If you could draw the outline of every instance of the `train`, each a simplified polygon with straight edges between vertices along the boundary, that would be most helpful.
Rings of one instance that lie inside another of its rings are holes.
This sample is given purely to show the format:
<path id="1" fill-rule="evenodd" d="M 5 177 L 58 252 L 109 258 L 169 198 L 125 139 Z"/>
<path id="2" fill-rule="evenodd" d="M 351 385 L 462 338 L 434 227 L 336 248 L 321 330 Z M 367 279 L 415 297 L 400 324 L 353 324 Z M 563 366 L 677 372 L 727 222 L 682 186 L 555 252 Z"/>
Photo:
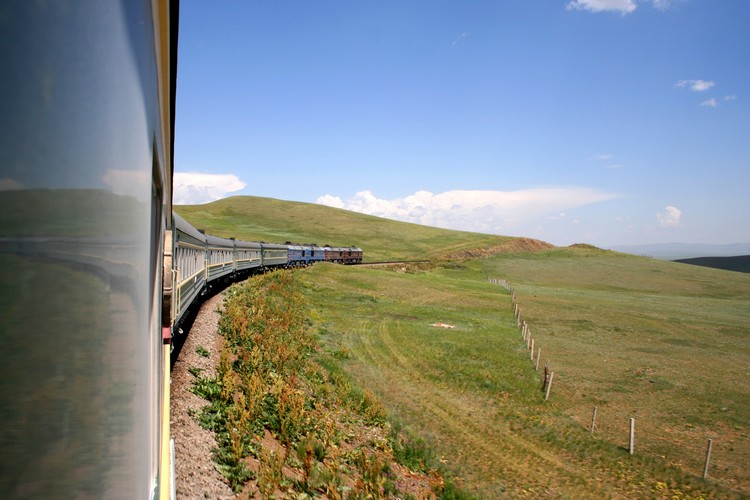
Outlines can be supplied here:
<path id="1" fill-rule="evenodd" d="M 11 0 L 0 6 L 0 81 L 4 96 L 0 121 L 0 428 L 0 489 L 7 498 L 53 498 L 174 499 L 174 478 L 169 433 L 169 392 L 171 341 L 189 311 L 210 290 L 252 273 L 322 261 L 354 263 L 362 260 L 361 248 L 241 241 L 204 234 L 173 212 L 172 198 L 179 17 L 179 0 L 80 0 L 73 2 L 35 2 Z"/>
<path id="2" fill-rule="evenodd" d="M 309 266 L 321 261 L 349 265 L 363 263 L 363 249 L 357 246 L 339 247 L 326 244 L 321 246 L 314 243 L 302 244 L 288 241 L 283 244 L 258 241 L 246 241 L 214 236 L 195 228 L 179 215 L 174 212 L 172 229 L 167 232 L 167 239 L 171 241 L 171 252 L 167 246 L 165 265 L 172 273 L 172 283 L 164 287 L 164 317 L 171 317 L 170 336 L 179 331 L 186 314 L 197 300 L 213 290 L 256 273 L 281 268 L 296 268 Z"/>

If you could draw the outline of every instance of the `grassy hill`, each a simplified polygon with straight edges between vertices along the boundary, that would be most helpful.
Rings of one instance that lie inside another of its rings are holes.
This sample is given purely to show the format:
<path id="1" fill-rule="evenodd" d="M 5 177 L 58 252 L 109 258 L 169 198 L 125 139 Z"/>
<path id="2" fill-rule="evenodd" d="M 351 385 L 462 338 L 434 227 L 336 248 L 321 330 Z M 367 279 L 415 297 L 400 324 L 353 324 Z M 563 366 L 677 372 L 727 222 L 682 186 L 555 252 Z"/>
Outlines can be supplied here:
<path id="1" fill-rule="evenodd" d="M 192 223 L 222 236 L 280 241 L 293 240 L 362 245 L 371 260 L 441 257 L 433 265 L 402 265 L 380 268 L 321 265 L 296 272 L 312 309 L 311 320 L 325 350 L 339 354 L 341 368 L 361 386 L 379 396 L 391 418 L 431 444 L 449 472 L 478 497 L 658 498 L 747 497 L 750 493 L 750 381 L 750 275 L 620 254 L 582 245 L 561 249 L 526 240 L 425 228 L 318 206 L 254 198 L 234 198 L 206 205 L 176 208 Z M 545 364 L 556 373 L 550 400 L 544 402 L 539 375 L 519 334 L 507 290 L 487 282 L 487 276 L 510 280 Z M 700 479 L 707 439 L 715 440 L 708 480 Z M 636 454 L 627 455 L 628 419 L 636 418 Z M 594 405 L 599 412 L 594 435 L 588 429 Z M 452 329 L 433 326 L 442 323 L 452 325 Z"/>
<path id="2" fill-rule="evenodd" d="M 479 249 L 514 246 L 522 248 L 532 246 L 550 246 L 533 240 L 447 230 L 400 222 L 315 204 L 283 201 L 268 198 L 244 196 L 235 196 L 207 204 L 175 206 L 175 211 L 196 227 L 214 235 L 254 241 L 282 242 L 289 241 L 306 243 L 329 244 L 336 246 L 356 245 L 363 248 L 365 261 L 406 260 L 443 257 L 449 254 Z"/>

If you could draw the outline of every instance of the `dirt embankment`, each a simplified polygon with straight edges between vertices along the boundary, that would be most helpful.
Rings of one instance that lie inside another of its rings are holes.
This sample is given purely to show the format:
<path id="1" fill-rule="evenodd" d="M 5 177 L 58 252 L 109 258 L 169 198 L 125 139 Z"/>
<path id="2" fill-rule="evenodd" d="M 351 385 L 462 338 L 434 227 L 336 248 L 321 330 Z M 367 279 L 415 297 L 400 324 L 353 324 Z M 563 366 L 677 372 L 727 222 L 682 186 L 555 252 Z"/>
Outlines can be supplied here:
<path id="1" fill-rule="evenodd" d="M 449 254 L 445 257 L 450 260 L 460 260 L 487 257 L 507 253 L 536 252 L 556 248 L 552 244 L 536 239 L 522 237 L 520 238 L 515 238 L 499 245 L 488 247 L 463 250 Z"/>

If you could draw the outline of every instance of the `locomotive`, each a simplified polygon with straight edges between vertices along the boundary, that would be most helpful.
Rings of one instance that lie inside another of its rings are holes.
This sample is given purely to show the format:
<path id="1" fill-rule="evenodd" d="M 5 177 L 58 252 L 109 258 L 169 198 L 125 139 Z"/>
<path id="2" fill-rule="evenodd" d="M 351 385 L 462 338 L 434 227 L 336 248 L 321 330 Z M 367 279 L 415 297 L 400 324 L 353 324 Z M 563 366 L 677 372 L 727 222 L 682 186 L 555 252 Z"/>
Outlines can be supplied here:
<path id="1" fill-rule="evenodd" d="M 361 249 L 240 241 L 203 234 L 172 212 L 172 187 L 179 0 L 78 0 L 71 2 L 35 2 L 11 0 L 0 5 L 0 81 L 4 96 L 0 111 L 0 433 L 0 490 L 9 498 L 173 498 L 169 435 L 169 388 L 170 338 L 186 313 L 210 287 L 268 268 L 302 265 L 321 260 L 349 263 L 361 261 Z"/>

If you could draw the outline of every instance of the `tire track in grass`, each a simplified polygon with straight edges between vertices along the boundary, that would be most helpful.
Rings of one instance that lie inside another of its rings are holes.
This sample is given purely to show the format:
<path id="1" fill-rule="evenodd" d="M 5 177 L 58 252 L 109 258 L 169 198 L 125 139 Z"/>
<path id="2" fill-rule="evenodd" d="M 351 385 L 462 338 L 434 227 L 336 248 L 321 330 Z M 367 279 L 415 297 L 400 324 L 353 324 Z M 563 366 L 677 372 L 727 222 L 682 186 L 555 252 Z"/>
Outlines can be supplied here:
<path id="1" fill-rule="evenodd" d="M 414 356 L 406 356 L 403 352 L 418 353 L 418 349 L 404 348 L 391 331 L 391 327 L 401 331 L 401 323 L 383 320 L 376 326 L 367 320 L 358 327 L 359 346 L 363 349 L 360 354 L 367 377 L 382 387 L 380 391 L 384 398 L 399 408 L 406 408 L 410 414 L 410 420 L 418 422 L 424 433 L 433 433 L 444 449 L 456 449 L 458 472 L 470 479 L 469 484 L 475 487 L 481 486 L 484 493 L 505 491 L 511 489 L 520 494 L 531 488 L 538 493 L 540 488 L 545 489 L 550 484 L 567 485 L 579 490 L 582 485 L 597 492 L 595 496 L 611 494 L 604 485 L 592 484 L 586 480 L 580 464 L 574 466 L 567 457 L 563 458 L 529 442 L 529 440 L 512 432 L 506 423 L 497 426 L 497 413 L 501 407 L 496 400 L 481 400 L 470 394 L 461 394 L 436 384 L 420 371 L 415 369 Z M 552 482 L 552 471 L 560 479 Z"/>

